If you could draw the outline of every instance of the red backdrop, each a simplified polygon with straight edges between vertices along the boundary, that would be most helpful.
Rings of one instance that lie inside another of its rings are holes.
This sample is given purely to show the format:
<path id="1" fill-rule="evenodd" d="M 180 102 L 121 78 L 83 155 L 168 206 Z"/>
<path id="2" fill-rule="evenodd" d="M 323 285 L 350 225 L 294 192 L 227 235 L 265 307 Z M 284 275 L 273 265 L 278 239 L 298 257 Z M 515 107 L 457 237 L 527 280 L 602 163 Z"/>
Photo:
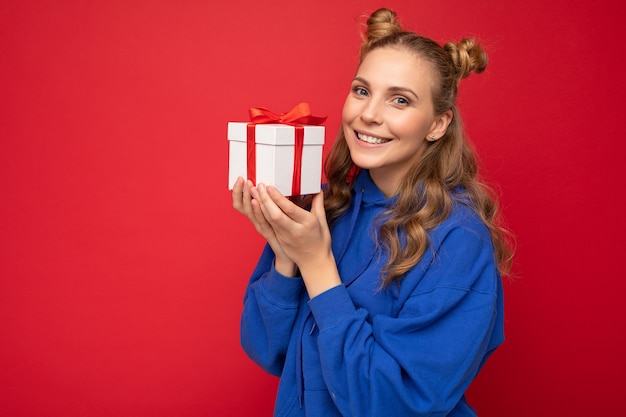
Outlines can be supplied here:
<path id="1" fill-rule="evenodd" d="M 283 112 L 301 100 L 310 102 L 315 113 L 328 115 L 328 143 L 332 142 L 355 65 L 359 38 L 357 17 L 382 5 L 377 1 L 143 1 L 58 1 L 4 0 L 0 6 L 0 414 L 8 416 L 270 416 L 277 382 L 250 363 L 239 346 L 238 325 L 243 290 L 263 242 L 231 207 L 227 183 L 226 121 L 245 120 L 249 106 L 264 106 Z M 623 2 L 498 0 L 460 1 L 388 0 L 384 5 L 396 9 L 407 26 L 442 41 L 476 35 L 490 53 L 490 64 L 485 74 L 469 78 L 462 87 L 460 104 L 469 133 L 484 160 L 484 172 L 500 185 L 504 211 L 518 238 L 517 279 L 506 282 L 506 341 L 471 387 L 469 397 L 482 416 L 625 415 L 625 281 L 620 255 L 625 248 L 624 194 L 620 190 L 626 153 L 620 122 L 625 99 L 623 60 L 625 8 Z"/>

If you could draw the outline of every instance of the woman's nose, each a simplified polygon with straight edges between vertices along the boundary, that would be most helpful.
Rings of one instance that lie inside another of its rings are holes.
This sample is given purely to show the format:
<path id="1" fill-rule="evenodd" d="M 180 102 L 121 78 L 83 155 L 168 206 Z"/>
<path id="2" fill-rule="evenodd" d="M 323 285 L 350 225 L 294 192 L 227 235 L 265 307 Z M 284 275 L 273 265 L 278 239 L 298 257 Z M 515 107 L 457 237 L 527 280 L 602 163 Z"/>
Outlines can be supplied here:
<path id="1" fill-rule="evenodd" d="M 381 115 L 380 104 L 373 100 L 369 100 L 367 104 L 363 109 L 360 116 L 361 120 L 369 124 L 380 124 L 382 121 Z"/>

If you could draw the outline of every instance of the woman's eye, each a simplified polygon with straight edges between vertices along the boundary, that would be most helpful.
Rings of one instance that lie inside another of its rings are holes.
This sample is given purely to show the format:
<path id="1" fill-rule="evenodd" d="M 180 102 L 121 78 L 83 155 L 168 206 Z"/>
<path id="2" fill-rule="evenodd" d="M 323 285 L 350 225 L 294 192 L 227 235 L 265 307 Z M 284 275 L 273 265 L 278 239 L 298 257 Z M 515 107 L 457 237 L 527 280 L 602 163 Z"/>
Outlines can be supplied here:
<path id="1" fill-rule="evenodd" d="M 358 86 L 353 88 L 353 92 L 357 95 L 367 96 L 368 94 L 367 90 L 361 87 Z"/>
<path id="2" fill-rule="evenodd" d="M 403 97 L 396 97 L 394 100 L 396 104 L 402 105 L 405 106 L 409 104 L 409 100 Z"/>

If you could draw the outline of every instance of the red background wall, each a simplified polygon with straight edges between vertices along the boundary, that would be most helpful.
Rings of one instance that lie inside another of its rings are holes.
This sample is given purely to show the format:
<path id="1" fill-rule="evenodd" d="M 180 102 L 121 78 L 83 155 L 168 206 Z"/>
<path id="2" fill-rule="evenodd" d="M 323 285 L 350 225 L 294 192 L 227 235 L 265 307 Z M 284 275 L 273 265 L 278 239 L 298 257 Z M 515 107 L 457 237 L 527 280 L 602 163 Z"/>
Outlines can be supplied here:
<path id="1" fill-rule="evenodd" d="M 329 144 L 338 128 L 341 107 L 354 71 L 359 40 L 357 17 L 383 5 L 394 8 L 409 27 L 442 41 L 472 35 L 480 38 L 492 58 L 486 73 L 466 80 L 459 100 L 468 130 L 484 161 L 485 173 L 500 185 L 504 211 L 518 238 L 517 279 L 506 283 L 506 341 L 470 389 L 469 397 L 482 416 L 625 416 L 625 280 L 620 256 L 624 250 L 624 163 L 623 114 L 626 89 L 623 74 L 625 3 L 619 2 L 512 0 L 445 1 L 225 1 L 59 1 L 3 0 L 0 11 L 0 414 L 8 416 L 270 416 L 277 381 L 258 370 L 239 348 L 238 323 L 244 286 L 263 244 L 250 226 L 231 209 L 227 182 L 226 122 L 246 119 L 248 107 L 261 105 L 283 112 L 301 100 L 310 102 L 315 113 L 328 115 Z"/>

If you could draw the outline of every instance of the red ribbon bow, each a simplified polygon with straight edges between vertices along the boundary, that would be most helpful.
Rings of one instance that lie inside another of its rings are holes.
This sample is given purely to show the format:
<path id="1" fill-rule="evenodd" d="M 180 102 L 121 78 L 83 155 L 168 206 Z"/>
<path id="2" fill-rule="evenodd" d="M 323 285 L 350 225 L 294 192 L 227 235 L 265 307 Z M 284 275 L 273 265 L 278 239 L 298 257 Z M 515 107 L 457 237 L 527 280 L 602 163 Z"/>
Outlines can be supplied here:
<path id="1" fill-rule="evenodd" d="M 256 164 L 255 125 L 260 124 L 283 124 L 295 127 L 294 160 L 294 172 L 292 180 L 292 196 L 300 195 L 302 156 L 304 141 L 304 129 L 302 125 L 320 125 L 327 119 L 324 117 L 312 116 L 310 108 L 308 103 L 300 103 L 286 113 L 276 114 L 265 108 L 259 107 L 249 109 L 249 113 L 251 122 L 247 126 L 247 176 L 252 182 L 256 184 Z"/>

